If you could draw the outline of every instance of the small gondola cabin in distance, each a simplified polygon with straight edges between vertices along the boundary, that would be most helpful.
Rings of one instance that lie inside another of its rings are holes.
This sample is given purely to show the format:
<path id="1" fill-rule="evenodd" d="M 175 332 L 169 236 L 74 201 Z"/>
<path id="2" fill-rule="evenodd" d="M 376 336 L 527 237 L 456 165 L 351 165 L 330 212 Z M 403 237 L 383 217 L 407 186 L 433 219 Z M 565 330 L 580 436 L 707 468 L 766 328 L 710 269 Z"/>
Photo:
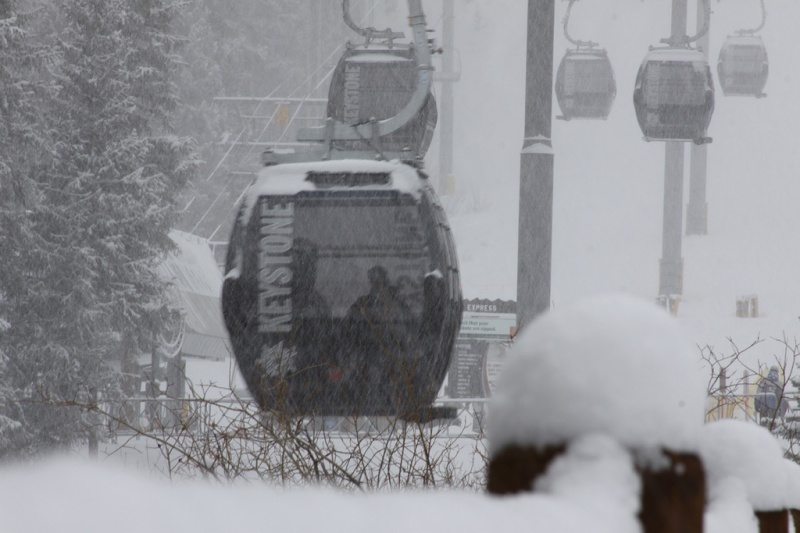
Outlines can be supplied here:
<path id="1" fill-rule="evenodd" d="M 737 36 L 729 36 L 721 48 L 717 65 L 717 69 L 720 85 L 725 96 L 747 96 L 760 98 L 765 96 L 764 91 L 769 73 L 769 63 L 766 48 L 761 37 L 750 35 L 741 35 Z"/>
<path id="2" fill-rule="evenodd" d="M 577 48 L 568 50 L 558 67 L 555 85 L 556 96 L 562 113 L 562 118 L 566 120 L 579 119 L 606 119 L 610 112 L 616 96 L 616 83 L 613 70 L 606 51 L 602 49 Z"/>
<path id="3" fill-rule="evenodd" d="M 299 415 L 309 414 L 339 416 L 382 415 L 416 419 L 434 402 L 444 380 L 461 319 L 462 303 L 454 242 L 443 211 L 423 171 L 399 161 L 342 160 L 266 166 L 244 197 L 230 240 L 222 294 L 223 313 L 240 370 L 261 408 Z"/>
<path id="4" fill-rule="evenodd" d="M 720 85 L 725 96 L 746 96 L 760 98 L 766 96 L 764 90 L 769 74 L 769 63 L 766 47 L 761 37 L 757 35 L 765 26 L 767 18 L 767 12 L 764 0 L 760 0 L 761 16 L 760 24 L 752 29 L 741 29 L 728 36 L 720 50 L 717 66 Z"/>
<path id="5" fill-rule="evenodd" d="M 568 49 L 561 61 L 557 70 L 555 84 L 555 92 L 562 115 L 557 117 L 565 120 L 580 119 L 607 119 L 616 96 L 616 83 L 613 69 L 606 50 L 597 47 L 597 43 L 575 39 L 570 35 L 569 24 L 572 9 L 577 0 L 570 0 L 563 22 L 564 37 L 575 47 Z"/>

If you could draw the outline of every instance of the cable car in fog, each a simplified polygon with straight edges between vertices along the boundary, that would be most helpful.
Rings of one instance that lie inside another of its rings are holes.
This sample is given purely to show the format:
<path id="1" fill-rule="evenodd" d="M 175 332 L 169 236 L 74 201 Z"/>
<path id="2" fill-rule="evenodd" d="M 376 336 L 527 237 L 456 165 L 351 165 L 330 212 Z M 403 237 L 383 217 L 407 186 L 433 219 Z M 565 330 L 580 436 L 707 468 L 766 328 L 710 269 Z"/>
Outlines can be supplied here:
<path id="1" fill-rule="evenodd" d="M 262 409 L 299 414 L 336 415 L 390 415 L 422 420 L 444 381 L 461 318 L 461 293 L 454 242 L 443 211 L 423 171 L 399 161 L 340 160 L 267 166 L 248 190 L 237 215 L 228 250 L 222 296 L 223 314 L 241 373 Z"/>
<path id="2" fill-rule="evenodd" d="M 758 98 L 765 96 L 764 91 L 767 82 L 769 71 L 769 63 L 766 49 L 761 38 L 757 36 L 746 35 L 728 37 L 720 51 L 717 67 L 720 85 L 725 96 L 750 96 Z"/>
<path id="3" fill-rule="evenodd" d="M 669 47 L 650 50 L 645 57 L 637 74 L 634 93 L 634 102 L 637 119 L 646 140 L 671 141 L 692 141 L 699 144 L 711 141 L 706 134 L 714 109 L 714 85 L 710 68 L 703 54 L 696 49 L 688 48 Z"/>
<path id="4" fill-rule="evenodd" d="M 328 99 L 328 116 L 348 124 L 360 124 L 375 119 L 385 119 L 396 115 L 410 100 L 416 88 L 417 78 L 417 61 L 414 47 L 407 44 L 385 43 L 370 43 L 359 45 L 349 45 L 332 73 Z M 399 129 L 378 139 L 369 139 L 349 141 L 335 141 L 333 147 L 340 150 L 368 150 L 370 143 L 377 144 L 374 148 L 391 152 L 412 151 L 421 157 L 425 155 L 432 139 L 437 120 L 437 109 L 434 97 L 429 93 L 424 105 L 411 121 Z"/>
<path id="5" fill-rule="evenodd" d="M 559 65 L 556 76 L 555 92 L 564 120 L 579 119 L 607 119 L 616 95 L 616 84 L 613 70 L 605 50 L 585 49 L 578 48 L 568 50 Z"/>
<path id="6" fill-rule="evenodd" d="M 595 49 L 596 42 L 575 40 L 569 35 L 569 23 L 572 6 L 578 0 L 570 0 L 563 23 L 564 37 L 576 47 L 568 49 L 561 61 L 556 74 L 555 89 L 557 99 L 562 115 L 558 117 L 566 120 L 577 119 L 607 119 L 616 96 L 616 84 L 614 72 L 605 49 Z"/>
<path id="7" fill-rule="evenodd" d="M 720 51 L 717 66 L 720 85 L 725 96 L 749 96 L 760 98 L 765 96 L 763 91 L 767 82 L 769 71 L 769 64 L 766 48 L 761 38 L 755 34 L 764 27 L 766 20 L 766 9 L 764 0 L 760 0 L 762 16 L 761 23 L 757 28 L 737 31 L 735 36 L 728 36 Z"/>

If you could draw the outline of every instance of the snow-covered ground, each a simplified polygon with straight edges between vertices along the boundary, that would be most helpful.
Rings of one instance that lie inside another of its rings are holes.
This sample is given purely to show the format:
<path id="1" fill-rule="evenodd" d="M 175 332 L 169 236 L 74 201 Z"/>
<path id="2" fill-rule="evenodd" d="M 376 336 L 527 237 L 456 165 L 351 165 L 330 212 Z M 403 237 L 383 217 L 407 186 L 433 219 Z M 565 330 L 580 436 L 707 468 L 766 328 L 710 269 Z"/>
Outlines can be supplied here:
<path id="1" fill-rule="evenodd" d="M 455 493 L 349 496 L 323 490 L 283 491 L 258 486 L 212 487 L 196 482 L 172 486 L 136 473 L 80 463 L 59 461 L 0 472 L 0 530 L 8 533 L 46 531 L 311 531 L 517 531 L 637 531 L 632 521 L 630 473 L 613 442 L 593 442 L 592 452 L 609 460 L 610 468 L 589 468 L 577 459 L 563 468 L 561 481 L 580 471 L 577 482 L 550 482 L 551 494 L 496 499 L 480 495 Z M 729 339 L 742 347 L 757 339 L 800 337 L 800 282 L 796 279 L 800 253 L 800 170 L 795 129 L 800 122 L 800 63 L 794 48 L 800 5 L 796 0 L 771 0 L 764 36 L 771 60 L 767 99 L 725 98 L 718 89 L 716 110 L 709 133 L 708 235 L 684 238 L 684 291 L 677 318 L 690 343 L 728 351 Z M 624 292 L 652 301 L 657 294 L 663 201 L 664 145 L 643 142 L 633 113 L 632 90 L 635 72 L 648 47 L 669 32 L 669 1 L 587 0 L 574 6 L 571 31 L 575 37 L 597 41 L 608 49 L 616 74 L 619 95 L 607 122 L 554 122 L 555 175 L 551 304 L 557 310 L 599 293 Z M 458 244 L 465 297 L 515 299 L 519 161 L 522 142 L 526 3 L 521 1 L 456 0 L 458 48 L 462 75 L 456 86 L 456 195 L 447 199 Z M 712 1 L 715 16 L 711 31 L 711 64 L 727 34 L 758 24 L 759 8 L 757 0 Z M 737 498 L 744 503 L 746 491 L 733 486 L 716 505 L 709 529 L 721 531 L 725 516 L 746 518 L 732 523 L 741 531 L 757 531 L 741 505 L 729 505 Z M 735 318 L 737 296 L 758 294 L 760 317 Z M 747 355 L 770 365 L 774 355 L 782 355 L 781 343 L 765 341 Z M 425 1 L 430 26 L 441 30 L 439 2 Z M 614 497 L 616 516 L 592 505 Z M 556 66 L 568 43 L 556 31 Z M 618 493 L 603 494 L 609 479 L 617 480 Z M 563 16 L 567 2 L 556 2 L 557 21 Z M 429 168 L 437 168 L 434 144 Z M 574 453 L 585 461 L 586 455 L 579 444 Z"/>

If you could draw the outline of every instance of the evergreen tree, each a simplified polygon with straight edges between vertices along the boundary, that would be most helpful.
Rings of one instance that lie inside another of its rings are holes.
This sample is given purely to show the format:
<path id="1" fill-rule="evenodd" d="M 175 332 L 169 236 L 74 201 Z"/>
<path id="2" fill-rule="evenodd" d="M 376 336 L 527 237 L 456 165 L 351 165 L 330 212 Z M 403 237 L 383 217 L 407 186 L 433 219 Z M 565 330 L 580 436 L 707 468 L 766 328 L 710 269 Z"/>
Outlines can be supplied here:
<path id="1" fill-rule="evenodd" d="M 47 133 L 47 165 L 28 175 L 35 193 L 31 202 L 26 199 L 24 221 L 13 226 L 6 247 L 14 252 L 19 269 L 15 279 L 3 279 L 2 290 L 9 304 L 5 351 L 23 412 L 26 441 L 17 444 L 17 453 L 31 453 L 73 443 L 86 435 L 86 424 L 79 409 L 53 408 L 58 404 L 86 400 L 96 392 L 102 397 L 121 396 L 120 370 L 134 369 L 136 360 L 157 349 L 159 334 L 179 317 L 166 295 L 167 287 L 154 268 L 172 246 L 167 234 L 174 219 L 174 197 L 195 169 L 192 143 L 172 134 L 170 120 L 178 103 L 172 76 L 177 67 L 176 40 L 169 32 L 174 10 L 159 0 L 68 0 L 49 7 L 42 20 L 50 21 L 41 31 L 52 31 L 53 58 L 48 69 L 53 89 L 50 98 L 37 102 L 46 112 L 37 129 Z"/>
<path id="2" fill-rule="evenodd" d="M 29 440 L 31 436 L 26 419 L 25 401 L 28 397 L 28 379 L 19 356 L 26 339 L 17 335 L 19 329 L 11 326 L 19 323 L 19 311 L 24 305 L 24 287 L 36 268 L 27 262 L 26 243 L 33 238 L 33 225 L 29 215 L 38 198 L 38 191 L 35 176 L 40 175 L 49 164 L 48 133 L 41 105 L 50 95 L 50 87 L 38 74 L 54 57 L 52 50 L 38 44 L 30 37 L 29 28 L 32 17 L 20 15 L 11 0 L 0 0 L 0 263 L 0 388 L 0 458 Z"/>

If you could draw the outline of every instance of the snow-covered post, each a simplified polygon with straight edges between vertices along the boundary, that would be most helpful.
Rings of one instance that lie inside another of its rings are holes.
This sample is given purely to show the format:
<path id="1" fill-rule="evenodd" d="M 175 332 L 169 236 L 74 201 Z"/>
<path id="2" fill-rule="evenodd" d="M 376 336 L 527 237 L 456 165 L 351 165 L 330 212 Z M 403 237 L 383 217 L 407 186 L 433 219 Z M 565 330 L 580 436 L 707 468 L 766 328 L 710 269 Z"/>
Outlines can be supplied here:
<path id="1" fill-rule="evenodd" d="M 645 533 L 689 533 L 702 531 L 705 496 L 705 477 L 698 451 L 706 397 L 700 357 L 684 337 L 674 318 L 654 304 L 630 297 L 614 295 L 593 298 L 571 308 L 562 307 L 542 315 L 520 334 L 497 383 L 496 393 L 487 418 L 490 453 L 487 491 L 497 494 L 547 490 L 560 484 L 558 472 L 569 470 L 569 464 L 581 463 L 586 471 L 602 471 L 604 487 L 635 498 L 628 519 L 640 521 Z"/>
<path id="2" fill-rule="evenodd" d="M 735 420 L 722 420 L 704 426 L 701 438 L 701 455 L 707 472 L 709 488 L 709 521 L 723 524 L 720 529 L 726 530 L 725 523 L 741 528 L 742 517 L 731 517 L 729 511 L 737 503 L 738 507 L 748 509 L 750 521 L 757 521 L 757 530 L 761 533 L 789 533 L 789 509 L 798 504 L 798 496 L 793 489 L 791 470 L 787 465 L 779 442 L 768 430 L 756 424 Z"/>

